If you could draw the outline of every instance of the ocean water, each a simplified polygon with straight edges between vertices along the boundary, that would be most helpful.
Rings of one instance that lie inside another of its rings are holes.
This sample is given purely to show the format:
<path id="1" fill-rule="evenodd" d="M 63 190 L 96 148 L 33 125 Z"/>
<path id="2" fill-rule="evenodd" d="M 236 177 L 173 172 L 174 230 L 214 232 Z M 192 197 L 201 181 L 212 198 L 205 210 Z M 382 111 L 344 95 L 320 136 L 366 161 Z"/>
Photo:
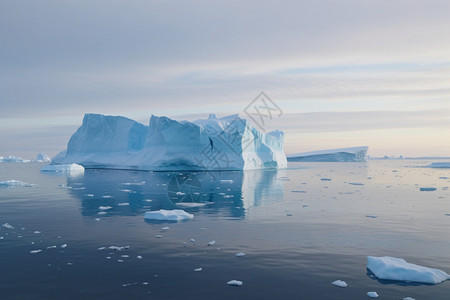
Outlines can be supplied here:
<path id="1" fill-rule="evenodd" d="M 441 269 L 450 274 L 450 169 L 434 169 L 423 167 L 433 161 L 405 160 L 380 160 L 363 163 L 290 163 L 286 170 L 204 173 L 151 172 L 91 169 L 80 175 L 41 173 L 39 163 L 0 163 L 0 181 L 19 180 L 33 186 L 0 187 L 0 225 L 7 223 L 14 228 L 0 227 L 0 299 L 301 299 L 366 299 L 368 291 L 376 291 L 382 299 L 450 299 L 450 282 L 431 285 L 378 280 L 366 269 L 367 255 L 400 257 L 412 263 Z M 181 208 L 195 215 L 193 220 L 182 222 L 152 222 L 144 220 L 145 211 Z M 330 283 L 338 279 L 346 281 L 349 287 L 339 288 Z M 226 285 L 229 280 L 240 280 L 244 284 L 239 287 Z M 123 247 L 114 251 L 111 246 Z M 242 251 L 246 256 L 236 257 Z"/>

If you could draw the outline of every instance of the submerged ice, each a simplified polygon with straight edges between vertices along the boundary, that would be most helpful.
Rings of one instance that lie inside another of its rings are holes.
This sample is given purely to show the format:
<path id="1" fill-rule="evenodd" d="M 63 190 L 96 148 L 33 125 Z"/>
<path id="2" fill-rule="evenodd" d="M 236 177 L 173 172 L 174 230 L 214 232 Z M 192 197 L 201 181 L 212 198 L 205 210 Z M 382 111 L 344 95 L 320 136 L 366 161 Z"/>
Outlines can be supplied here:
<path id="1" fill-rule="evenodd" d="M 119 116 L 108 116 L 97 114 L 85 114 L 82 125 L 72 136 L 65 151 L 53 158 L 53 164 L 67 164 L 76 163 L 88 168 L 107 168 L 153 170 L 233 170 L 275 168 L 282 168 L 288 166 L 284 152 L 284 134 L 280 131 L 275 131 L 264 133 L 251 126 L 247 120 L 236 115 L 220 118 L 212 115 L 207 119 L 203 119 L 192 122 L 184 121 L 178 121 L 165 117 L 151 116 L 149 127 L 127 118 Z"/>

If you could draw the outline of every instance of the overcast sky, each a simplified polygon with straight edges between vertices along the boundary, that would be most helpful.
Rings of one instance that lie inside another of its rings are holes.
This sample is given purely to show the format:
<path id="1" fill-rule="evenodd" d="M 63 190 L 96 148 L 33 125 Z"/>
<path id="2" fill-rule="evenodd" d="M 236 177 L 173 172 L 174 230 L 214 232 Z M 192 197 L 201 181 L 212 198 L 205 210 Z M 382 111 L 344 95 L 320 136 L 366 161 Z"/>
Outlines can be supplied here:
<path id="1" fill-rule="evenodd" d="M 191 120 L 214 112 L 220 116 L 241 112 L 263 90 L 285 113 L 269 126 L 286 132 L 286 152 L 290 153 L 338 147 L 368 145 L 371 155 L 450 156 L 450 1 L 421 0 L 387 1 L 344 0 L 338 1 L 182 1 L 44 0 L 40 1 L 0 0 L 0 155 L 14 154 L 33 159 L 40 150 L 53 155 L 64 149 L 70 136 L 81 123 L 84 113 L 90 112 L 126 116 L 147 124 L 151 114 Z"/>

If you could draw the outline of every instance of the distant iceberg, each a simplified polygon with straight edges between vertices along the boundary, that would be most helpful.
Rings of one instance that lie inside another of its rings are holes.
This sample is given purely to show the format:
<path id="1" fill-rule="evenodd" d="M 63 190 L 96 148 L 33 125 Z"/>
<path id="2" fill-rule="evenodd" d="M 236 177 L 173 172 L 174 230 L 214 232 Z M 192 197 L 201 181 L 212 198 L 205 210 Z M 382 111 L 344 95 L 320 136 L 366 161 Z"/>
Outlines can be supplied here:
<path id="1" fill-rule="evenodd" d="M 379 279 L 413 282 L 429 284 L 437 284 L 450 279 L 450 275 L 443 271 L 442 270 L 430 268 L 409 263 L 403 259 L 386 256 L 384 257 L 379 257 L 367 256 L 367 268 Z"/>
<path id="2" fill-rule="evenodd" d="M 293 154 L 287 156 L 287 160 L 290 161 L 296 162 L 300 161 L 305 162 L 362 162 L 367 161 L 367 156 L 368 146 L 361 146 L 363 147 L 339 148 L 337 149 L 323 150 Z"/>
<path id="3" fill-rule="evenodd" d="M 30 162 L 30 160 L 27 160 L 17 156 L 11 155 L 10 155 L 6 157 L 0 156 L 0 162 L 12 162 L 19 163 Z"/>
<path id="4" fill-rule="evenodd" d="M 41 152 L 42 153 L 39 153 L 34 161 L 35 162 L 49 162 L 47 163 L 51 162 L 51 158 L 50 156 L 46 154 Z"/>
<path id="5" fill-rule="evenodd" d="M 284 152 L 284 134 L 280 131 L 276 131 L 265 133 L 259 131 L 250 125 L 248 121 L 236 115 L 220 118 L 212 115 L 207 119 L 198 120 L 193 122 L 172 120 L 166 117 L 151 116 L 149 127 L 127 118 L 119 116 L 108 116 L 97 114 L 86 114 L 81 127 L 72 135 L 66 151 L 62 152 L 52 159 L 54 164 L 65 164 L 76 163 L 82 165 L 86 168 L 102 168 L 164 171 L 187 170 L 235 170 L 273 168 L 283 168 L 287 166 L 287 161 Z"/>
<path id="6" fill-rule="evenodd" d="M 435 162 L 428 165 L 428 167 L 433 168 L 450 168 L 450 162 Z"/>
<path id="7" fill-rule="evenodd" d="M 83 173 L 85 170 L 83 166 L 82 165 L 74 164 L 49 164 L 51 165 L 46 165 L 41 168 L 41 172 L 54 172 L 73 173 Z"/>

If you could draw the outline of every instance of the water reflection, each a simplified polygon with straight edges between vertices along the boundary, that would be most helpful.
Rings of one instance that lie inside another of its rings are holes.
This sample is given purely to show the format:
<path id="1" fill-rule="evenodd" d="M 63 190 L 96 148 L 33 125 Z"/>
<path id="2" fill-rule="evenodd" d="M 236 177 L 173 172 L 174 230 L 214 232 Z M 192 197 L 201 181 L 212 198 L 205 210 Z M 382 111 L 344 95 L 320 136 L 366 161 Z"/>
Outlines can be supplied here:
<path id="1" fill-rule="evenodd" d="M 67 177 L 67 187 L 71 195 L 81 200 L 81 213 L 85 216 L 106 217 L 116 215 L 127 216 L 141 214 L 148 210 L 169 209 L 184 209 L 190 212 L 199 212 L 207 214 L 219 214 L 225 217 L 244 218 L 250 207 L 263 205 L 283 198 L 283 188 L 282 184 L 286 177 L 277 170 L 210 172 L 153 172 L 118 170 L 88 169 L 83 176 Z"/>

